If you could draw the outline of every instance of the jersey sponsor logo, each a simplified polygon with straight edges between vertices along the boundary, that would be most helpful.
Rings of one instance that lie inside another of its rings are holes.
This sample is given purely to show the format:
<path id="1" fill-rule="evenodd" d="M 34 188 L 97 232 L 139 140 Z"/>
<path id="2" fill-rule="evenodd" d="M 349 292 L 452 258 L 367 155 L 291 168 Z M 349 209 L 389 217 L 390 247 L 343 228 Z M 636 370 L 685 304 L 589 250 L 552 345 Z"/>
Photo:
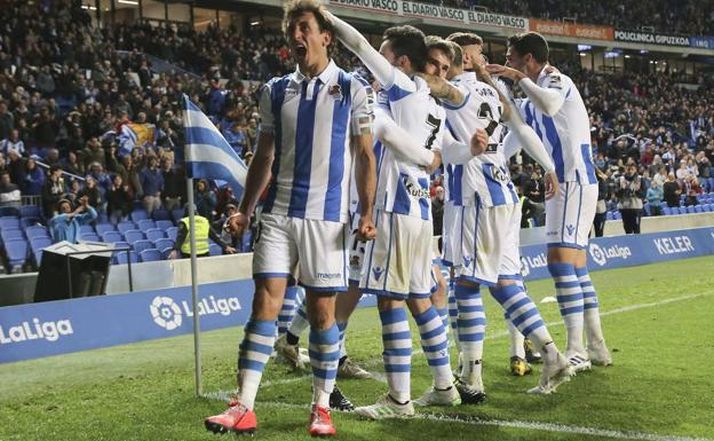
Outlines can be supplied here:
<path id="1" fill-rule="evenodd" d="M 56 342 L 63 336 L 68 336 L 74 334 L 71 321 L 69 319 L 54 321 L 42 321 L 38 318 L 34 318 L 30 321 L 24 321 L 14 326 L 11 326 L 5 329 L 0 325 L 0 345 L 19 343 L 30 340 L 44 340 L 50 342 Z"/>
<path id="2" fill-rule="evenodd" d="M 566 227 L 568 234 L 572 236 L 575 231 L 575 227 L 572 224 L 568 224 Z"/>
<path id="3" fill-rule="evenodd" d="M 342 278 L 342 274 L 340 273 L 324 273 L 318 272 L 317 275 L 318 279 L 323 280 L 332 280 Z"/>
<path id="4" fill-rule="evenodd" d="M 403 183 L 408 194 L 413 197 L 419 199 L 425 198 L 429 198 L 429 193 L 428 189 L 424 189 L 419 185 L 411 181 L 408 176 L 402 176 Z"/>
<path id="5" fill-rule="evenodd" d="M 494 180 L 498 181 L 499 182 L 504 183 L 508 182 L 509 178 L 507 172 L 505 172 L 502 168 L 495 166 L 491 169 Z"/>

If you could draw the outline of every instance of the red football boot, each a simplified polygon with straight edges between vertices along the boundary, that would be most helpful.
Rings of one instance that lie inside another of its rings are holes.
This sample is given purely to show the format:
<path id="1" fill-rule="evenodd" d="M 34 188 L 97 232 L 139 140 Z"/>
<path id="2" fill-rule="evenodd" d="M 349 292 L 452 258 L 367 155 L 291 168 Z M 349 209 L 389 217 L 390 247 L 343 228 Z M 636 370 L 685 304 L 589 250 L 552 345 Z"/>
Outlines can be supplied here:
<path id="1" fill-rule="evenodd" d="M 325 437 L 334 436 L 336 433 L 335 427 L 333 426 L 329 409 L 315 405 L 313 405 L 310 420 L 309 432 L 312 437 Z"/>
<path id="2" fill-rule="evenodd" d="M 224 412 L 218 415 L 212 416 L 205 419 L 205 425 L 206 429 L 214 433 L 225 433 L 230 431 L 240 434 L 253 434 L 257 427 L 257 420 L 254 411 L 248 409 L 237 401 L 229 403 L 229 408 Z"/>

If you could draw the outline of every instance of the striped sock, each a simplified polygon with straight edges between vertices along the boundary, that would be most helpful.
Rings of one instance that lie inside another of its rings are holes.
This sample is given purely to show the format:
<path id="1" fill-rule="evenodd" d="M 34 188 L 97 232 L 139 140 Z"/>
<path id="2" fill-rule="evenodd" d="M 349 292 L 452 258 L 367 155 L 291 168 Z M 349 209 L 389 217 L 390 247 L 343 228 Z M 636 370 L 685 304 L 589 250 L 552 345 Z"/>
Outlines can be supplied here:
<path id="1" fill-rule="evenodd" d="M 583 354 L 584 351 L 582 339 L 583 335 L 584 319 L 584 305 L 582 289 L 573 265 L 566 263 L 549 263 L 548 268 L 555 282 L 557 300 L 559 304 L 560 312 L 565 324 L 567 333 L 567 338 L 566 353 L 569 355 L 573 353 Z"/>
<path id="2" fill-rule="evenodd" d="M 309 322 L 307 318 L 306 305 L 304 299 L 297 310 L 297 314 L 295 314 L 291 324 L 290 325 L 288 331 L 288 336 L 292 335 L 299 338 L 302 333 L 309 327 Z"/>
<path id="3" fill-rule="evenodd" d="M 345 335 L 348 322 L 337 322 L 337 326 L 339 331 L 339 342 L 340 354 L 339 356 L 340 360 L 347 355 L 345 344 Z"/>
<path id="4" fill-rule="evenodd" d="M 486 318 L 479 286 L 464 286 L 456 284 L 455 297 L 458 308 L 458 338 L 460 342 L 462 354 L 462 363 L 461 379 L 471 385 L 482 389 L 481 370 L 481 362 L 483 355 L 483 347 L 486 325 Z"/>
<path id="5" fill-rule="evenodd" d="M 245 327 L 245 331 L 244 338 L 239 348 L 239 358 L 238 367 L 239 369 L 238 380 L 240 392 L 240 402 L 249 409 L 253 408 L 264 368 L 273 350 L 273 345 L 275 340 L 276 324 L 274 321 L 264 321 L 250 320 Z"/>
<path id="6" fill-rule="evenodd" d="M 329 408 L 329 398 L 334 388 L 339 356 L 339 343 L 340 333 L 337 326 L 334 322 L 330 328 L 323 330 L 318 330 L 311 328 L 309 336 L 309 353 L 313 374 L 313 403 L 320 407 Z"/>
<path id="7" fill-rule="evenodd" d="M 457 303 L 454 291 L 455 289 L 455 284 L 453 280 L 450 280 L 447 294 L 448 296 L 448 310 L 450 321 L 451 333 L 454 338 L 452 339 L 457 348 L 458 352 L 461 352 L 461 348 L 457 330 L 458 310 Z"/>
<path id="8" fill-rule="evenodd" d="M 587 338 L 589 345 L 599 343 L 604 339 L 601 325 L 599 309 L 599 302 L 592 282 L 586 267 L 577 268 L 576 266 L 575 271 L 577 276 L 583 293 L 584 309 L 584 320 Z"/>
<path id="9" fill-rule="evenodd" d="M 450 329 L 449 316 L 449 312 L 448 307 L 445 307 L 441 308 L 436 308 L 438 314 L 441 320 L 448 338 L 449 327 Z"/>
<path id="10" fill-rule="evenodd" d="M 427 359 L 433 374 L 435 388 L 441 390 L 449 388 L 453 385 L 453 376 L 451 371 L 448 348 L 448 342 L 445 329 L 442 321 L 435 307 L 432 306 L 422 313 L 414 317 L 415 321 L 419 328 L 421 339 L 422 348 Z"/>
<path id="11" fill-rule="evenodd" d="M 298 301 L 297 300 L 297 296 L 299 289 L 297 286 L 289 286 L 286 290 L 281 310 L 279 314 L 277 323 L 278 327 L 278 337 L 284 335 L 287 331 L 295 315 Z"/>
<path id="12" fill-rule="evenodd" d="M 517 284 L 511 285 L 497 286 L 490 289 L 493 297 L 501 304 L 512 323 L 522 335 L 528 337 L 539 349 L 544 347 L 547 343 L 552 343 L 552 339 L 536 306 L 524 290 L 524 287 Z"/>
<path id="13" fill-rule="evenodd" d="M 384 349 L 383 354 L 384 365 L 391 398 L 401 403 L 410 402 L 410 373 L 411 365 L 412 343 L 408 320 L 404 308 L 397 308 L 380 312 L 380 318 L 382 325 L 382 336 Z"/>

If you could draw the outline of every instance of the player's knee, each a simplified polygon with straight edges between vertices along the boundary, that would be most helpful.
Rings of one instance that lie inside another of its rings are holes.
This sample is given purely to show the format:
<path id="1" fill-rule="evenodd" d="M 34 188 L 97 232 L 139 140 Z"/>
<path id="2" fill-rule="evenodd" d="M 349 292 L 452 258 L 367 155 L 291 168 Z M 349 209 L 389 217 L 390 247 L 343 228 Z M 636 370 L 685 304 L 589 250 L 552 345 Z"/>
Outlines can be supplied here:
<path id="1" fill-rule="evenodd" d="M 273 297 L 266 289 L 257 289 L 254 295 L 252 307 L 252 318 L 255 320 L 276 320 L 282 305 L 282 298 L 278 299 Z"/>
<path id="2" fill-rule="evenodd" d="M 432 305 L 431 299 L 427 298 L 413 298 L 406 301 L 407 305 L 412 315 L 416 316 L 421 314 L 428 310 Z"/>

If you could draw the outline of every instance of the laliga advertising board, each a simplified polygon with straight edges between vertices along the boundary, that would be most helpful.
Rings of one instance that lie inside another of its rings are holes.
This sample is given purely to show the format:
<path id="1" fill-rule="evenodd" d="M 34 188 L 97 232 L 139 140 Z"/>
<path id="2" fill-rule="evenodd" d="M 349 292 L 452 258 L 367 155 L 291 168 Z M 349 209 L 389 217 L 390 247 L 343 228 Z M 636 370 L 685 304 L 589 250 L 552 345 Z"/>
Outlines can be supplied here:
<path id="1" fill-rule="evenodd" d="M 193 329 L 192 316 L 191 291 L 189 286 L 151 291 L 4 307 L 0 308 L 0 363 L 10 362 L 167 337 L 191 333 Z M 589 267 L 591 271 L 638 265 L 714 254 L 714 226 L 680 231 L 600 238 L 592 240 L 588 247 Z M 198 313 L 201 318 L 201 330 L 209 330 L 242 325 L 248 320 L 254 287 L 252 280 L 238 280 L 229 282 L 212 283 L 199 286 L 199 298 Z M 527 280 L 549 278 L 545 245 L 522 246 L 523 274 Z M 360 306 L 372 306 L 376 303 L 373 296 L 364 296 Z"/>

